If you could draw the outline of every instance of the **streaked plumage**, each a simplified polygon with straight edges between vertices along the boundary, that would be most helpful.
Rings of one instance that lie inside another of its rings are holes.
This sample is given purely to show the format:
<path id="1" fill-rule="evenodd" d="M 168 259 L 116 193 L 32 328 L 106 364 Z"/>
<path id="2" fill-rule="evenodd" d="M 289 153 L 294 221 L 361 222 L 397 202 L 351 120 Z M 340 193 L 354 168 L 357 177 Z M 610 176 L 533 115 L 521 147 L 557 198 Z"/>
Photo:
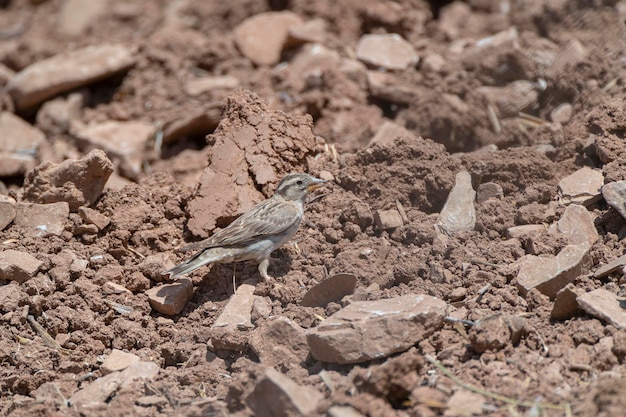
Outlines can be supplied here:
<path id="1" fill-rule="evenodd" d="M 288 174 L 281 182 L 272 197 L 260 203 L 234 221 L 229 225 L 203 241 L 189 245 L 183 250 L 200 250 L 194 256 L 179 265 L 166 271 L 173 278 L 189 273 L 202 266 L 211 263 L 227 263 L 251 260 L 259 263 L 258 269 L 263 279 L 268 281 L 270 277 L 267 272 L 271 252 L 283 245 L 294 235 L 298 228 L 304 212 L 304 203 L 308 192 L 321 186 L 324 181 L 304 173 Z"/>

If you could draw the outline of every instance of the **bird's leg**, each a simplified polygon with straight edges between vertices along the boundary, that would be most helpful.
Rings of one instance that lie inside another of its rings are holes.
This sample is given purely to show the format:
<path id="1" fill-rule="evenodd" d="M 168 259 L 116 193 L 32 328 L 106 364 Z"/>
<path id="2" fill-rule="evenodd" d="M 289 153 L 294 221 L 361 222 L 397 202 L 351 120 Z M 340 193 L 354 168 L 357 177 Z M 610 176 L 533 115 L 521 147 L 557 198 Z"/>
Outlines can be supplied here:
<path id="1" fill-rule="evenodd" d="M 264 281 L 269 281 L 273 278 L 268 275 L 267 270 L 270 260 L 269 255 L 268 257 L 264 259 L 259 263 L 258 270 L 261 276 Z"/>

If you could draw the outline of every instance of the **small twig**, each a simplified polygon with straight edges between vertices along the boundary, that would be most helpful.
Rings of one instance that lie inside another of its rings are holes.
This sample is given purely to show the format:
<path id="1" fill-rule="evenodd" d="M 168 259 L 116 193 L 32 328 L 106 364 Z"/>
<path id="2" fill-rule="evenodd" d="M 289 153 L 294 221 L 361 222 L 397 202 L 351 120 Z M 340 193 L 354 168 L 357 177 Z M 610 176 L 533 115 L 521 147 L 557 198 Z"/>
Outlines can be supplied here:
<path id="1" fill-rule="evenodd" d="M 470 259 L 470 261 L 472 264 L 488 266 L 496 268 L 499 268 L 500 266 L 496 264 L 481 260 L 473 258 L 474 259 Z"/>
<path id="2" fill-rule="evenodd" d="M 439 361 L 427 354 L 424 358 L 441 372 L 459 386 L 470 391 L 480 394 L 493 399 L 517 406 L 529 408 L 536 407 L 546 409 L 567 410 L 568 405 L 537 402 L 534 402 L 519 400 L 495 393 L 486 390 L 464 382 L 451 372 Z"/>
<path id="3" fill-rule="evenodd" d="M 139 252 L 135 249 L 129 246 L 125 243 L 124 245 L 127 250 L 128 250 L 139 257 L 143 260 L 145 259 L 145 256 Z"/>
<path id="4" fill-rule="evenodd" d="M 489 120 L 495 133 L 497 134 L 501 132 L 501 126 L 497 115 L 494 108 L 491 104 L 487 104 L 487 111 Z"/>

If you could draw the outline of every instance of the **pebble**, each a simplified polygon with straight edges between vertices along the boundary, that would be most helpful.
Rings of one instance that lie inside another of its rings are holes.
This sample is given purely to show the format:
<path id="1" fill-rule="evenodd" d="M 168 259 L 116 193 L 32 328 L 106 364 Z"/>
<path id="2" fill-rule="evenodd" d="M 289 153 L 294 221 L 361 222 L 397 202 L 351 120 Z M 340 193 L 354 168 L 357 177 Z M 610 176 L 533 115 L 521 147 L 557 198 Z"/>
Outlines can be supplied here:
<path id="1" fill-rule="evenodd" d="M 446 63 L 445 59 L 440 55 L 436 53 L 431 53 L 424 57 L 422 62 L 421 67 L 424 71 L 437 73 L 441 72 L 444 68 Z"/>
<path id="2" fill-rule="evenodd" d="M 150 305 L 156 311 L 166 315 L 175 315 L 181 312 L 185 307 L 187 303 L 193 296 L 193 284 L 191 280 L 187 278 L 182 278 L 170 283 L 161 285 L 150 289 L 146 291 Z"/>
<path id="3" fill-rule="evenodd" d="M 252 350 L 258 357 L 261 363 L 268 366 L 285 366 L 294 365 L 296 368 L 306 361 L 309 351 L 304 329 L 287 317 L 279 316 L 275 316 L 270 318 L 259 327 L 255 329 L 249 340 L 249 345 Z"/>
<path id="4" fill-rule="evenodd" d="M 316 18 L 300 24 L 290 27 L 288 33 L 288 44 L 313 43 L 323 44 L 326 38 L 326 21 L 321 18 Z"/>
<path id="5" fill-rule="evenodd" d="M 521 265 L 517 277 L 518 288 L 523 296 L 534 287 L 544 294 L 552 298 L 563 288 L 581 274 L 585 272 L 590 264 L 589 253 L 592 245 L 599 238 L 591 215 L 583 205 L 570 205 L 566 209 L 560 220 L 548 229 L 549 233 L 566 237 L 570 244 L 566 246 L 555 256 L 540 256 L 528 255 Z"/>
<path id="6" fill-rule="evenodd" d="M 235 293 L 229 300 L 224 309 L 211 328 L 213 337 L 212 340 L 213 345 L 216 349 L 220 349 L 240 351 L 244 350 L 248 342 L 248 335 L 246 331 L 254 328 L 251 317 L 252 306 L 255 300 L 258 296 L 254 296 L 255 286 L 253 280 L 247 280 L 238 287 Z"/>
<path id="7" fill-rule="evenodd" d="M 81 206 L 93 204 L 100 196 L 107 181 L 114 169 L 113 164 L 102 150 L 94 149 L 81 159 L 77 160 L 68 159 L 58 164 L 48 161 L 42 163 L 26 175 L 23 187 L 24 189 L 23 200 L 35 203 L 46 203 L 66 202 L 71 212 L 76 212 Z"/>
<path id="8" fill-rule="evenodd" d="M 414 138 L 415 134 L 404 127 L 395 123 L 391 121 L 386 120 L 378 129 L 375 134 L 369 142 L 368 147 L 369 147 L 375 144 L 386 145 L 391 145 L 396 139 L 401 138 Z"/>
<path id="9" fill-rule="evenodd" d="M 299 385 L 286 376 L 272 368 L 268 368 L 260 379 L 256 383 L 253 390 L 246 398 L 246 403 L 252 410 L 256 417 L 287 417 L 312 415 L 318 404 L 323 398 L 322 394 L 313 388 Z"/>
<path id="10" fill-rule="evenodd" d="M 528 236 L 538 233 L 544 233 L 547 231 L 547 227 L 543 225 L 539 224 L 528 224 L 524 225 L 514 226 L 507 228 L 507 238 L 515 238 L 517 239 L 530 237 Z"/>
<path id="11" fill-rule="evenodd" d="M 186 81 L 184 85 L 184 90 L 188 95 L 193 97 L 198 96 L 204 93 L 216 90 L 231 90 L 240 86 L 240 82 L 238 78 L 226 75 L 224 76 L 208 76 L 197 78 L 192 78 Z"/>
<path id="12" fill-rule="evenodd" d="M 403 225 L 404 223 L 403 219 L 399 211 L 395 209 L 388 210 L 374 210 L 374 221 L 379 231 L 386 230 L 392 230 Z"/>
<path id="13" fill-rule="evenodd" d="M 579 306 L 576 300 L 579 295 L 581 295 L 581 291 L 575 287 L 572 283 L 568 284 L 556 294 L 555 300 L 550 315 L 551 319 L 558 320 L 566 320 L 574 316 L 579 309 Z"/>
<path id="14" fill-rule="evenodd" d="M 103 149 L 110 158 L 119 162 L 120 173 L 127 178 L 136 179 L 141 171 L 147 143 L 153 137 L 155 130 L 153 124 L 141 121 L 108 121 L 86 125 L 79 122 L 71 123 L 70 132 L 85 147 Z"/>
<path id="15" fill-rule="evenodd" d="M 366 64 L 375 67 L 380 67 L 392 70 L 403 70 L 418 63 L 419 57 L 412 45 L 404 39 L 399 34 L 369 34 L 361 37 L 356 48 L 356 54 L 357 58 Z"/>
<path id="16" fill-rule="evenodd" d="M 113 349 L 102 364 L 100 369 L 103 375 L 118 371 L 121 371 L 127 368 L 132 364 L 141 360 L 137 355 L 117 349 Z"/>
<path id="17" fill-rule="evenodd" d="M 356 288 L 357 278 L 354 274 L 340 273 L 331 276 L 310 288 L 304 295 L 300 304 L 309 307 L 324 307 L 331 302 L 338 302 L 345 296 L 353 294 Z"/>
<path id="18" fill-rule="evenodd" d="M 86 94 L 78 92 L 69 94 L 67 97 L 60 97 L 45 102 L 41 107 L 37 113 L 36 120 L 38 126 L 48 133 L 53 134 L 60 134 L 67 133 L 71 122 L 79 118 L 86 99 Z"/>
<path id="19" fill-rule="evenodd" d="M 555 107 L 550 113 L 550 120 L 555 123 L 565 124 L 569 122 L 572 116 L 573 112 L 573 108 L 571 104 L 567 103 L 562 103 Z"/>
<path id="20" fill-rule="evenodd" d="M 503 198 L 503 191 L 502 187 L 498 184 L 493 182 L 481 183 L 478 188 L 477 193 L 476 201 L 480 204 L 486 201 L 491 199 L 495 199 L 499 200 Z"/>
<path id="21" fill-rule="evenodd" d="M 36 164 L 38 154 L 40 145 L 45 141 L 45 136 L 43 132 L 29 124 L 19 117 L 9 112 L 1 112 L 0 115 L 0 148 L 0 177 L 7 177 L 21 175 L 32 169 Z"/>
<path id="22" fill-rule="evenodd" d="M 13 198 L 0 194 L 0 231 L 4 230 L 8 225 L 12 223 L 16 215 L 16 202 Z"/>
<path id="23" fill-rule="evenodd" d="M 18 110 L 23 110 L 33 107 L 58 94 L 78 88 L 109 77 L 127 70 L 135 64 L 136 56 L 132 49 L 122 45 L 108 44 L 102 44 L 95 46 L 90 46 L 62 53 L 34 63 L 24 69 L 14 76 L 7 85 L 7 91 L 11 96 Z"/>
<path id="24" fill-rule="evenodd" d="M 19 202 L 17 205 L 17 212 L 14 221 L 15 226 L 23 228 L 27 235 L 35 237 L 42 237 L 50 235 L 60 236 L 64 230 L 66 222 L 70 212 L 69 204 L 66 202 L 59 202 L 47 204 L 36 204 Z"/>
<path id="25" fill-rule="evenodd" d="M 603 186 L 601 190 L 603 197 L 610 206 L 617 210 L 624 219 L 626 219 L 626 181 L 622 180 L 609 183 Z"/>
<path id="26" fill-rule="evenodd" d="M 22 283 L 34 277 L 44 263 L 28 253 L 10 249 L 0 252 L 0 279 L 16 281 Z"/>
<path id="27" fill-rule="evenodd" d="M 146 276 L 151 279 L 158 282 L 169 280 L 169 275 L 162 272 L 176 265 L 174 263 L 170 258 L 169 254 L 162 252 L 150 255 L 149 254 L 139 266 L 140 271 Z"/>
<path id="28" fill-rule="evenodd" d="M 589 167 L 583 167 L 572 174 L 564 178 L 558 183 L 559 199 L 561 204 L 566 205 L 574 203 L 588 206 L 600 200 L 602 197 L 601 189 L 604 183 L 604 177 L 601 171 L 593 169 Z"/>
<path id="29" fill-rule="evenodd" d="M 241 53 L 257 65 L 276 65 L 280 60 L 282 51 L 287 39 L 290 28 L 303 25 L 303 21 L 297 14 L 287 11 L 271 12 L 257 14 L 247 19 L 235 28 L 234 32 L 235 42 Z"/>
<path id="30" fill-rule="evenodd" d="M 100 231 L 106 228 L 110 223 L 110 219 L 105 215 L 101 213 L 96 210 L 84 206 L 78 208 L 78 213 L 82 220 L 86 223 L 95 225 Z"/>
<path id="31" fill-rule="evenodd" d="M 547 71 L 552 74 L 561 73 L 567 67 L 573 68 L 578 63 L 583 61 L 587 57 L 588 53 L 587 49 L 576 39 L 571 39 L 560 52 L 559 51 L 554 60 L 548 68 Z"/>
<path id="32" fill-rule="evenodd" d="M 461 171 L 456 176 L 455 184 L 451 191 L 439 216 L 439 219 L 436 224 L 442 231 L 449 235 L 463 231 L 468 231 L 473 230 L 476 222 L 476 214 L 474 204 L 476 193 L 472 188 L 471 175 L 466 171 Z"/>
<path id="33" fill-rule="evenodd" d="M 420 294 L 412 294 L 383 300 L 354 302 L 330 316 L 316 327 L 309 330 L 307 339 L 313 358 L 325 362 L 343 364 L 364 362 L 385 357 L 406 350 L 442 326 L 447 310 L 446 302 L 431 296 Z"/>
<path id="34" fill-rule="evenodd" d="M 602 288 L 600 288 L 578 296 L 576 300 L 580 307 L 587 313 L 592 316 L 605 321 L 620 329 L 626 329 L 626 310 L 624 306 L 626 302 L 618 297 L 613 293 Z"/>
<path id="35" fill-rule="evenodd" d="M 96 21 L 103 13 L 106 10 L 110 8 L 107 0 L 91 1 L 93 0 L 65 0 L 62 4 L 61 8 L 58 14 L 57 25 L 57 31 L 62 34 L 73 36 L 84 34 Z"/>

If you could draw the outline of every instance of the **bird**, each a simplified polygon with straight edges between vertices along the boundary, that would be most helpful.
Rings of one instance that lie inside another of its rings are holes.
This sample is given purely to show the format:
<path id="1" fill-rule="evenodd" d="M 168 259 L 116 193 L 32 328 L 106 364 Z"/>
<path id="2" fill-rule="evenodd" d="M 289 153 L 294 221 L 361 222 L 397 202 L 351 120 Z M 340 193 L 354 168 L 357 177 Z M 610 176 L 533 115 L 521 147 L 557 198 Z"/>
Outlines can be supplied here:
<path id="1" fill-rule="evenodd" d="M 195 255 L 176 266 L 164 272 L 174 279 L 191 272 L 207 264 L 220 263 L 229 263 L 250 260 L 257 262 L 260 275 L 265 282 L 273 279 L 267 272 L 271 253 L 290 240 L 297 230 L 303 217 L 305 200 L 309 192 L 321 187 L 325 181 L 306 173 L 292 173 L 285 176 L 280 182 L 272 197 L 261 202 L 235 220 L 226 227 L 204 240 L 187 246 L 183 251 L 198 250 Z"/>

